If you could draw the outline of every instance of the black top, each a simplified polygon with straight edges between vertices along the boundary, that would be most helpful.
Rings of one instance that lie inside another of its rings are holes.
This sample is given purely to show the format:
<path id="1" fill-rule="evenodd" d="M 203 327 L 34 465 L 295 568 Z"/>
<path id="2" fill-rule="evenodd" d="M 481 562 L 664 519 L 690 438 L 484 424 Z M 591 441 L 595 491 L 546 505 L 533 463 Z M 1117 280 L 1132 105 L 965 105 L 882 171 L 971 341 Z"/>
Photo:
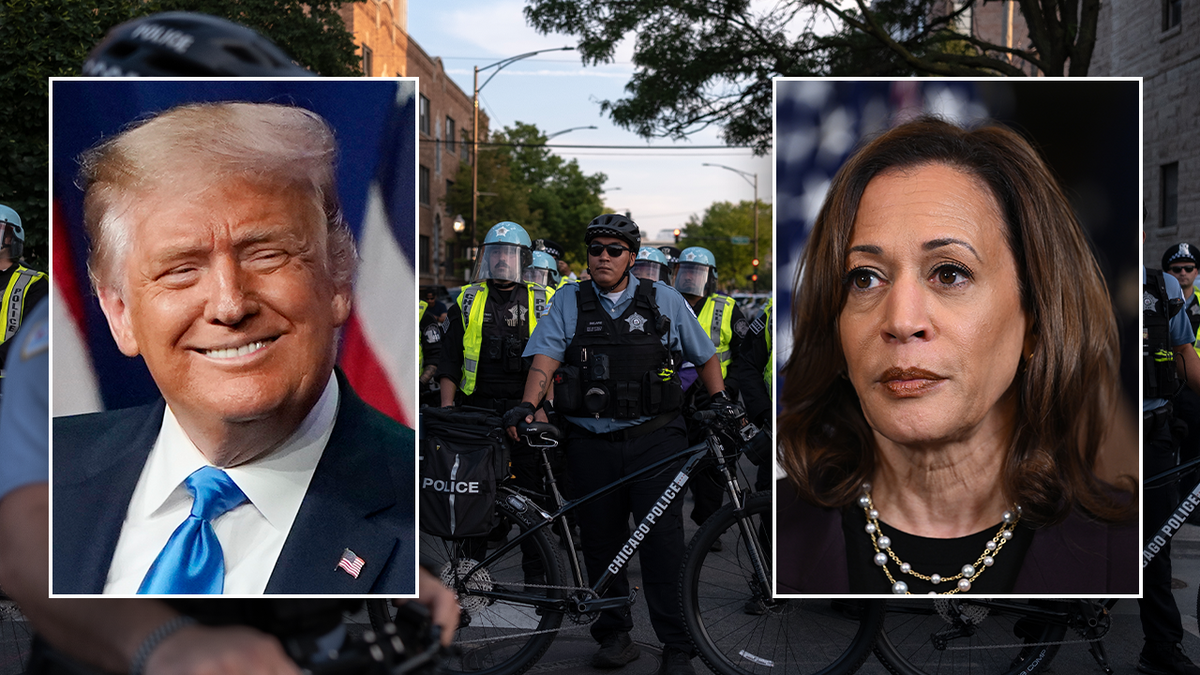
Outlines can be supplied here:
<path id="1" fill-rule="evenodd" d="M 1000 528 L 1000 521 L 982 531 L 959 538 L 949 539 L 928 538 L 905 533 L 879 520 L 881 532 L 891 539 L 893 550 L 902 561 L 912 564 L 912 570 L 928 576 L 937 573 L 946 578 L 959 574 L 963 565 L 974 564 L 984 550 L 986 543 L 996 535 Z M 866 531 L 866 515 L 859 506 L 843 510 L 842 525 L 846 541 L 846 550 L 851 593 L 892 593 L 891 585 L 882 569 L 874 563 L 875 550 Z M 1020 522 L 1014 530 L 1014 535 L 994 557 L 995 564 L 984 571 L 972 585 L 970 592 L 974 594 L 1012 594 L 1025 555 L 1033 538 L 1033 531 Z M 899 565 L 889 558 L 888 569 L 896 581 L 904 581 L 912 594 L 944 593 L 956 587 L 958 581 L 943 581 L 936 586 L 919 578 L 899 571 Z"/>

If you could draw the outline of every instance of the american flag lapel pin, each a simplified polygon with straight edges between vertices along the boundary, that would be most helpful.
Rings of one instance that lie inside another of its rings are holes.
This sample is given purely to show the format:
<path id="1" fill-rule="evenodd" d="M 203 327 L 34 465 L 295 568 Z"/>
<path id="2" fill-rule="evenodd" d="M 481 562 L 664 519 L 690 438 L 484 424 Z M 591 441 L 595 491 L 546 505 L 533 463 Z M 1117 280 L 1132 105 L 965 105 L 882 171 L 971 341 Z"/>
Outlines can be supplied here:
<path id="1" fill-rule="evenodd" d="M 341 569 L 357 580 L 361 571 L 365 564 L 365 560 L 359 557 L 351 550 L 347 548 L 342 553 L 341 558 L 336 567 Z"/>

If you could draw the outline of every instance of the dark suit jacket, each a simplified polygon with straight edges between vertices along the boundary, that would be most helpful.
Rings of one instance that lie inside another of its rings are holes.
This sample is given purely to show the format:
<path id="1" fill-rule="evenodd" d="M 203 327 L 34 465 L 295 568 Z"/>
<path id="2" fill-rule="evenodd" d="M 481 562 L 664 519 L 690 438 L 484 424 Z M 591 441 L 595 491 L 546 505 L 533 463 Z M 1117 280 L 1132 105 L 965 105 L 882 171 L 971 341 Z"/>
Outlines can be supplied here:
<path id="1" fill-rule="evenodd" d="M 415 434 L 370 407 L 357 396 L 339 371 L 340 404 L 333 431 L 264 592 L 270 593 L 315 594 L 414 593 L 416 571 L 415 526 Z M 162 400 L 141 407 L 55 419 L 53 443 L 53 592 L 69 594 L 100 594 L 103 589 L 132 494 L 161 426 L 166 403 Z M 357 580 L 337 567 L 346 547 L 366 562 Z"/>
<path id="2" fill-rule="evenodd" d="M 1137 593 L 1140 570 L 1140 549 L 1136 523 L 1125 526 L 1110 525 L 1089 519 L 1075 511 L 1061 524 L 1036 530 L 1013 589 L 1013 594 L 1090 594 L 1099 595 Z M 816 507 L 800 499 L 787 478 L 777 481 L 778 528 L 776 543 L 777 594 L 841 594 L 850 591 L 841 511 Z"/>

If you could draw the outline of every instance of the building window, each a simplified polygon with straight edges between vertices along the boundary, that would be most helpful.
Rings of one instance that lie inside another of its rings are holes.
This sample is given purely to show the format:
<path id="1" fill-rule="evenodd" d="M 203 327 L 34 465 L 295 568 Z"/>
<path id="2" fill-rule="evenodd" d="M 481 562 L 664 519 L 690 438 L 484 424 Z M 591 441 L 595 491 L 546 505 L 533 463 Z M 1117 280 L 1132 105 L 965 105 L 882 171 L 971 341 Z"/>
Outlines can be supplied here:
<path id="1" fill-rule="evenodd" d="M 1168 229 L 1177 229 L 1178 187 L 1178 161 L 1161 166 L 1161 227 Z"/>
<path id="2" fill-rule="evenodd" d="M 444 260 L 445 268 L 445 272 L 447 276 L 455 276 L 456 271 L 455 258 L 455 249 L 454 244 L 450 242 L 445 242 L 445 256 Z"/>
<path id="3" fill-rule="evenodd" d="M 362 48 L 362 62 L 363 74 L 366 76 L 371 76 L 373 72 L 373 53 L 370 47 L 363 43 Z"/>
<path id="4" fill-rule="evenodd" d="M 435 128 L 435 147 L 434 158 L 435 164 L 434 171 L 436 175 L 440 176 L 442 172 L 442 153 L 438 151 L 438 147 L 441 143 L 441 133 L 442 131 L 440 123 Z"/>
<path id="5" fill-rule="evenodd" d="M 431 126 L 430 103 L 429 99 L 423 95 L 419 95 L 419 124 L 420 132 L 426 135 L 430 135 L 431 131 Z"/>
<path id="6" fill-rule="evenodd" d="M 456 150 L 456 126 L 454 121 L 451 117 L 446 117 L 446 131 L 445 138 L 447 151 L 452 155 Z"/>
<path id="7" fill-rule="evenodd" d="M 1162 0 L 1162 31 L 1167 31 L 1180 25 L 1181 21 L 1181 12 L 1182 0 Z"/>
<path id="8" fill-rule="evenodd" d="M 429 273 L 430 269 L 430 237 L 424 235 L 420 235 L 419 240 L 419 273 Z"/>
<path id="9" fill-rule="evenodd" d="M 419 168 L 419 202 L 424 205 L 428 205 L 431 203 L 430 194 L 430 172 L 428 167 L 421 165 Z"/>
<path id="10" fill-rule="evenodd" d="M 454 181 L 447 179 L 445 182 L 445 191 L 444 195 L 447 197 L 449 196 L 454 185 Z"/>
<path id="11" fill-rule="evenodd" d="M 467 140 L 467 136 L 464 129 L 463 135 L 464 137 L 460 145 L 460 156 L 463 161 L 469 160 L 469 144 Z"/>

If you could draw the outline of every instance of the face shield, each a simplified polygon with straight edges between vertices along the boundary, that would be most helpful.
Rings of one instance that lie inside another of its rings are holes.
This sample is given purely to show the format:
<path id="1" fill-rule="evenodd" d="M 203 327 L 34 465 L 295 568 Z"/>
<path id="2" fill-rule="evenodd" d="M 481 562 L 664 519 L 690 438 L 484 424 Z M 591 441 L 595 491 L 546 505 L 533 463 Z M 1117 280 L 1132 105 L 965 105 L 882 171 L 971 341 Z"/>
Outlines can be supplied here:
<path id="1" fill-rule="evenodd" d="M 557 282 L 552 277 L 551 271 L 543 268 L 533 267 L 526 267 L 523 273 L 523 280 L 526 282 L 531 282 L 547 286 L 553 286 Z"/>
<path id="2" fill-rule="evenodd" d="M 715 282 L 712 268 L 706 265 L 683 261 L 679 261 L 675 272 L 674 287 L 681 293 L 686 295 L 703 296 L 707 295 L 706 290 L 710 282 Z"/>
<path id="3" fill-rule="evenodd" d="M 490 243 L 482 245 L 480 253 L 475 262 L 472 278 L 476 281 L 491 280 L 495 281 L 518 282 L 522 281 L 522 271 L 532 263 L 532 252 L 526 247 L 509 243 Z"/>
<path id="4" fill-rule="evenodd" d="M 661 281 L 669 283 L 668 272 L 666 267 L 660 263 L 650 260 L 638 260 L 634 265 L 632 269 L 632 274 L 640 279 L 644 279 L 652 281 Z"/>

